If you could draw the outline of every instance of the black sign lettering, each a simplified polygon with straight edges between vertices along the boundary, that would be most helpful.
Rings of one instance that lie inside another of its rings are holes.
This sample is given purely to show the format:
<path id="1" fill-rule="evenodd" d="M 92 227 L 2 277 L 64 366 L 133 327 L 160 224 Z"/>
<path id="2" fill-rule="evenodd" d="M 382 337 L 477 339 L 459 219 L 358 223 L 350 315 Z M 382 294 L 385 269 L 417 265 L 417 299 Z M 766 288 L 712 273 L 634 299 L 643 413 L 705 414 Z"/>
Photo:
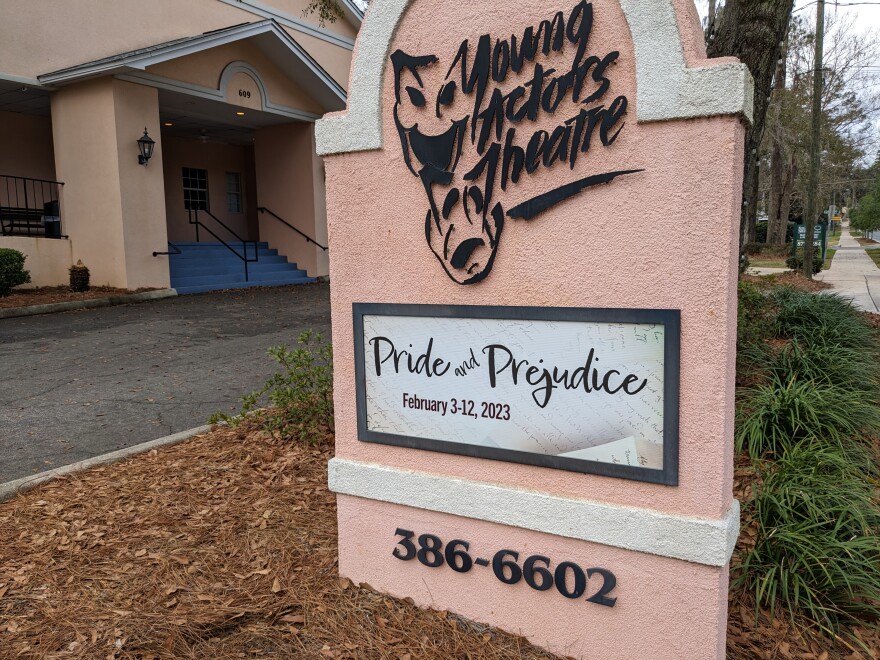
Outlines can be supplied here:
<path id="1" fill-rule="evenodd" d="M 429 202 L 424 222 L 427 242 L 451 280 L 461 284 L 473 284 L 486 278 L 493 267 L 506 218 L 528 220 L 589 188 L 641 170 L 625 169 L 590 175 L 525 200 L 506 210 L 495 198 L 498 189 L 508 191 L 526 175 L 562 162 L 573 170 L 581 156 L 597 144 L 607 148 L 617 140 L 623 128 L 629 100 L 622 94 L 606 105 L 601 102 L 612 86 L 607 69 L 620 58 L 616 50 L 600 56 L 587 53 L 593 26 L 593 3 L 580 0 L 566 16 L 562 11 L 508 39 L 494 39 L 488 34 L 481 35 L 475 45 L 466 39 L 460 45 L 438 90 L 429 90 L 423 77 L 426 68 L 440 63 L 436 55 L 415 55 L 398 50 L 391 54 L 395 86 L 394 118 L 407 167 L 421 179 Z M 517 140 L 520 124 L 537 121 L 542 113 L 554 114 L 566 100 L 582 107 L 552 130 L 536 130 L 524 140 Z M 541 59 L 568 49 L 575 49 L 569 69 L 547 68 Z M 478 157 L 470 171 L 456 171 L 465 149 L 472 149 Z M 506 93 L 499 87 L 511 73 L 529 78 Z M 467 114 L 457 117 L 450 109 L 459 95 L 467 96 Z M 440 129 L 425 128 L 429 122 Z"/>

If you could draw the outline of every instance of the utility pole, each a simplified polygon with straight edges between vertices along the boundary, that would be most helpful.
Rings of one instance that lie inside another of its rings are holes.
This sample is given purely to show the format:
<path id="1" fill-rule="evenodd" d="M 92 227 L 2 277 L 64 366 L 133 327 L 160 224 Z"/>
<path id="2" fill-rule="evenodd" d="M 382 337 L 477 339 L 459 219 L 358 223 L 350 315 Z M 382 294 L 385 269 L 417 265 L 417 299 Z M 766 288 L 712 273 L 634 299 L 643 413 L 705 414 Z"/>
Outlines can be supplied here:
<path id="1" fill-rule="evenodd" d="M 803 250 L 803 275 L 809 279 L 813 278 L 813 265 L 814 235 L 816 223 L 816 214 L 820 160 L 820 145 L 821 111 L 823 84 L 823 52 L 824 30 L 824 0 L 817 0 L 817 9 L 813 85 L 811 145 L 810 150 L 810 165 L 806 205 L 804 222 L 805 226 L 805 234 Z"/>

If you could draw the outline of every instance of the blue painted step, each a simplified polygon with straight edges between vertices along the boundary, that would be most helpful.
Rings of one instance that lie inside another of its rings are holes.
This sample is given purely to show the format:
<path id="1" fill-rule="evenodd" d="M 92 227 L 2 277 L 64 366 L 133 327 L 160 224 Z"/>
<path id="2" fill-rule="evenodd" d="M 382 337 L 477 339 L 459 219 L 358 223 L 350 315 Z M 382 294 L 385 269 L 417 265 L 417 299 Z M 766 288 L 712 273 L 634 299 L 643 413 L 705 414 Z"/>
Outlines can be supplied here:
<path id="1" fill-rule="evenodd" d="M 274 286 L 311 283 L 316 281 L 294 263 L 289 263 L 287 258 L 268 246 L 264 241 L 258 244 L 258 260 L 248 263 L 248 281 L 245 280 L 243 260 L 220 243 L 174 243 L 183 253 L 169 256 L 171 286 L 177 290 L 178 294 L 199 293 L 227 289 L 236 289 L 260 286 Z M 241 243 L 229 243 L 240 254 L 244 254 L 245 248 Z M 254 256 L 254 247 L 252 243 L 246 247 L 248 256 Z"/>

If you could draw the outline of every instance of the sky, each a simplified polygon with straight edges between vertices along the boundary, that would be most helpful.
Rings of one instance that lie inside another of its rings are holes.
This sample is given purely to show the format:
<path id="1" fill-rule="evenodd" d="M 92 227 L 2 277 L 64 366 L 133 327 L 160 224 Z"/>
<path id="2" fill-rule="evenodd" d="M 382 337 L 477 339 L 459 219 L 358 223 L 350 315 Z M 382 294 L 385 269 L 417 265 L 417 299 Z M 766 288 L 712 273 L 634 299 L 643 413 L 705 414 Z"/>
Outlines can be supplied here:
<path id="1" fill-rule="evenodd" d="M 860 23 L 867 29 L 880 27 L 880 1 L 860 0 L 847 0 L 835 3 L 830 0 L 826 0 L 826 13 L 840 12 L 849 15 L 855 15 L 860 19 Z M 797 0 L 795 7 L 795 12 L 809 14 L 811 18 L 815 18 L 815 2 L 811 0 Z M 708 0 L 696 0 L 696 5 L 701 16 L 705 17 L 708 12 Z"/>

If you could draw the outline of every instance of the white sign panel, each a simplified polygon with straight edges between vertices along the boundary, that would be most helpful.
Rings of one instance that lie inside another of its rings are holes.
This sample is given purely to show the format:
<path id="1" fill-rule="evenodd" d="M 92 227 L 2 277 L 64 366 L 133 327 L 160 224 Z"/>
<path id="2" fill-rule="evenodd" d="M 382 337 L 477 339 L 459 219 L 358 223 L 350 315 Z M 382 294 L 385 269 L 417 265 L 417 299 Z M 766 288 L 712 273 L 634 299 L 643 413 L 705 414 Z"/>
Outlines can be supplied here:
<path id="1" fill-rule="evenodd" d="M 359 432 L 362 440 L 674 484 L 677 477 L 678 346 L 679 320 L 677 311 L 379 305 L 355 305 L 355 326 L 357 347 Z"/>

